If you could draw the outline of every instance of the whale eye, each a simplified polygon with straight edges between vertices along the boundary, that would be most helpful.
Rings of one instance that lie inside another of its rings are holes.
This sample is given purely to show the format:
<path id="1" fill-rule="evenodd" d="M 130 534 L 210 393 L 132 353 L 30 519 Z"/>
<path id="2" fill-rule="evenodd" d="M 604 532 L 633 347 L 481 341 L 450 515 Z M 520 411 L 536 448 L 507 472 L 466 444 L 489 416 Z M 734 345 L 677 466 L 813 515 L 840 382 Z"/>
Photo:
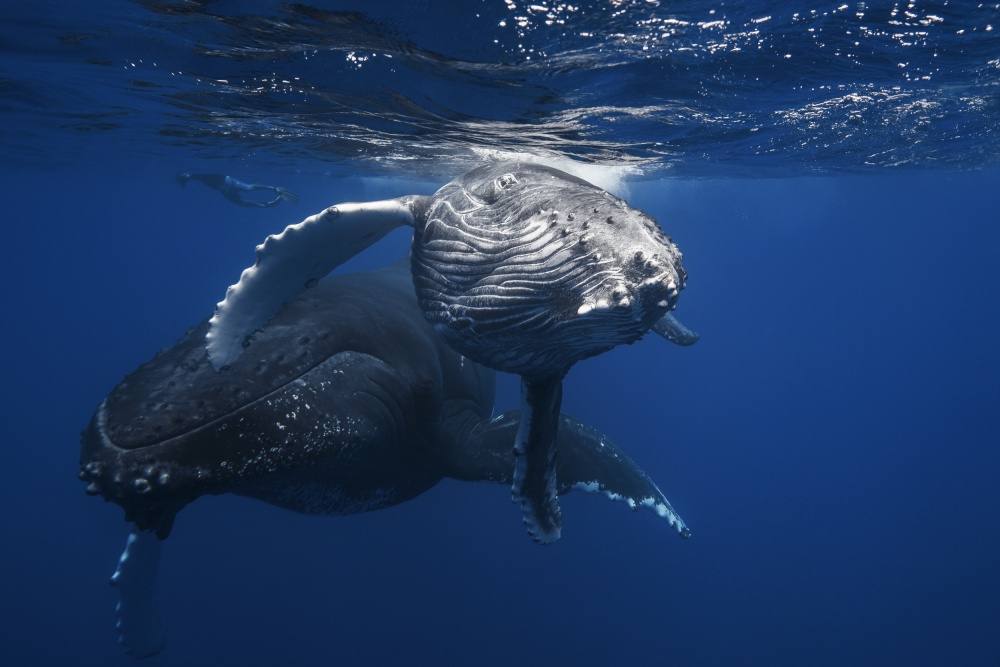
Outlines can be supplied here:
<path id="1" fill-rule="evenodd" d="M 497 189 L 503 189 L 508 187 L 518 182 L 516 178 L 512 173 L 508 173 L 500 176 L 495 182 Z"/>

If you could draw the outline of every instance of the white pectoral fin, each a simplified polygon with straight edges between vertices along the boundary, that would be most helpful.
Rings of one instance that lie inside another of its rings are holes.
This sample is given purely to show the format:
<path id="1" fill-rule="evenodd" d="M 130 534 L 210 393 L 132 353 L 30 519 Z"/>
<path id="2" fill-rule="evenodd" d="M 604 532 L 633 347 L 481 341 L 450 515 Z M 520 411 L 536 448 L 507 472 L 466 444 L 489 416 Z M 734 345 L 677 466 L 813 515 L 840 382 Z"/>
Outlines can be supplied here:
<path id="1" fill-rule="evenodd" d="M 700 336 L 686 327 L 670 313 L 668 313 L 654 323 L 652 330 L 653 331 L 669 341 L 682 346 L 688 346 L 692 345 L 699 340 Z"/>
<path id="2" fill-rule="evenodd" d="M 224 300 L 218 304 L 206 338 L 209 359 L 216 370 L 232 363 L 240 356 L 251 335 L 263 326 L 281 307 L 335 268 L 399 227 L 414 224 L 412 205 L 419 197 L 406 197 L 397 199 L 372 202 L 338 204 L 289 227 L 279 234 L 270 236 L 257 249 L 257 263 L 242 273 L 239 282 L 228 289 Z"/>
<path id="3" fill-rule="evenodd" d="M 117 606 L 119 639 L 128 654 L 138 658 L 156 655 L 163 649 L 165 642 L 163 631 L 155 606 L 155 584 L 162 547 L 161 540 L 152 532 L 141 531 L 136 527 L 128 538 L 126 547 L 120 558 L 117 568 L 110 582 L 119 591 L 119 602 Z"/>

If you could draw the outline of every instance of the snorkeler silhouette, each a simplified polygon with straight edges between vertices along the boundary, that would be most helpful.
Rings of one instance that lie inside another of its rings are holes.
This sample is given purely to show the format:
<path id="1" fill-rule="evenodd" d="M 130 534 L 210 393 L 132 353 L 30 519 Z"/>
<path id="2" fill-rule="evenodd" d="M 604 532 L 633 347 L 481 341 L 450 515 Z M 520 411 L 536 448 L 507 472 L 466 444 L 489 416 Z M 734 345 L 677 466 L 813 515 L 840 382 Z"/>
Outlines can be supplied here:
<path id="1" fill-rule="evenodd" d="M 299 202 L 299 196 L 287 190 L 276 186 L 257 184 L 247 184 L 227 175 L 219 174 L 200 174 L 182 173 L 177 175 L 177 181 L 183 186 L 190 180 L 196 180 L 219 192 L 234 204 L 247 207 L 273 207 L 283 200 L 295 204 Z M 263 203 L 243 198 L 242 193 L 254 191 L 255 190 L 271 190 L 278 196 L 274 199 Z"/>

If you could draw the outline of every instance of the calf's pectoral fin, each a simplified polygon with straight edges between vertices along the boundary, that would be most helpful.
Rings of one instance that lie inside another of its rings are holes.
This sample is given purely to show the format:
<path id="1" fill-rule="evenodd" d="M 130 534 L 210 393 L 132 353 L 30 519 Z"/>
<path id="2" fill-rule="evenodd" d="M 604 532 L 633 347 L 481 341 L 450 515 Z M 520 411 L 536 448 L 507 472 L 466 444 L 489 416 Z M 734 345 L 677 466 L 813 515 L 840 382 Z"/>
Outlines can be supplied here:
<path id="1" fill-rule="evenodd" d="M 520 423 L 514 443 L 515 462 L 512 491 L 512 500 L 521 506 L 524 522 L 532 539 L 541 544 L 549 544 L 559 539 L 561 532 L 561 514 L 558 503 L 557 469 L 556 464 L 557 437 L 562 389 L 561 376 L 540 380 L 522 379 L 521 388 L 522 398 Z"/>
<path id="2" fill-rule="evenodd" d="M 243 272 L 238 283 L 228 289 L 224 300 L 217 305 L 206 339 L 209 359 L 216 371 L 232 363 L 240 356 L 250 337 L 275 315 L 282 306 L 335 268 L 399 227 L 414 224 L 414 205 L 421 197 L 406 197 L 375 202 L 338 204 L 289 227 L 279 234 L 270 236 L 256 249 L 257 259 L 255 264 Z"/>

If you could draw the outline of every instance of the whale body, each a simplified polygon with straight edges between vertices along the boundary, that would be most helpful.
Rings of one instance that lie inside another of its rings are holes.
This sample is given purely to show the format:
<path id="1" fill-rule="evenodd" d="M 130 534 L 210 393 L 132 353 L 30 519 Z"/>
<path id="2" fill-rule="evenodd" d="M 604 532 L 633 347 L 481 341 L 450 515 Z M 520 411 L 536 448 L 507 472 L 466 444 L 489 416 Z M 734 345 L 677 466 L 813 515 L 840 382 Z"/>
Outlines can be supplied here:
<path id="1" fill-rule="evenodd" d="M 100 404 L 82 437 L 80 478 L 87 483 L 87 492 L 121 506 L 133 530 L 113 581 L 120 591 L 119 628 L 125 649 L 137 656 L 156 654 L 164 643 L 153 600 L 160 542 L 169 536 L 178 512 L 201 496 L 229 493 L 249 497 L 302 513 L 341 515 L 371 511 L 401 503 L 427 491 L 443 478 L 511 484 L 515 461 L 514 444 L 521 419 L 518 410 L 494 417 L 495 372 L 458 354 L 435 333 L 416 303 L 407 263 L 401 262 L 384 270 L 327 278 L 286 305 L 255 337 L 243 355 L 220 372 L 213 370 L 205 349 L 206 321 L 190 329 L 178 342 L 126 376 Z M 689 535 L 687 527 L 652 480 L 613 443 L 597 431 L 565 414 L 559 416 L 558 493 L 578 490 L 603 493 L 636 509 L 648 508 L 682 537 Z"/>

